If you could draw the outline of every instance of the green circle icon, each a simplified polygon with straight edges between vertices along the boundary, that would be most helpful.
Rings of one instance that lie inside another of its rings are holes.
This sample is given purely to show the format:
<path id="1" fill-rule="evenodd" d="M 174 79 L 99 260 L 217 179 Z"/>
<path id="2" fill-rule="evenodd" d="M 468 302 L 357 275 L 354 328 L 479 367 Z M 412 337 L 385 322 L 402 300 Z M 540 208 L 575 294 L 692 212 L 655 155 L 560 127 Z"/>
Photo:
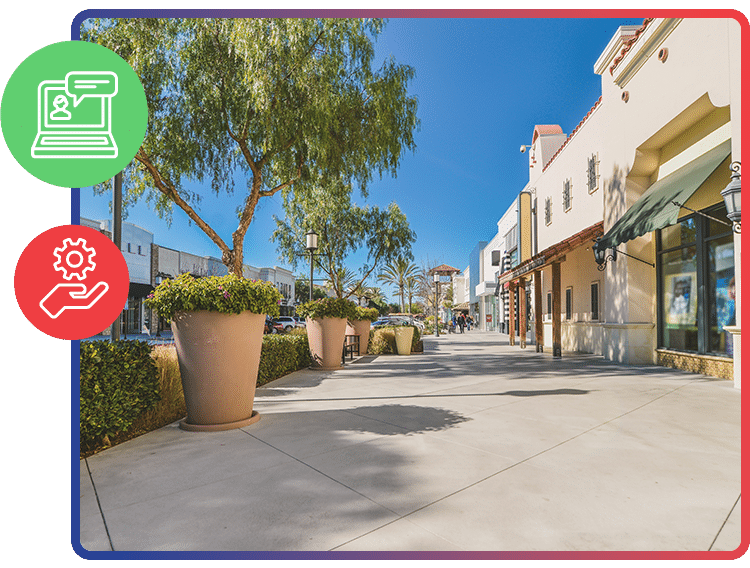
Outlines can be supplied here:
<path id="1" fill-rule="evenodd" d="M 62 187 L 86 187 L 105 181 L 124 169 L 136 154 L 144 138 L 148 119 L 146 97 L 140 80 L 130 65 L 113 51 L 93 43 L 78 41 L 68 41 L 50 45 L 32 54 L 13 73 L 4 91 L 0 108 L 0 122 L 5 140 L 13 156 L 26 171 L 45 182 Z"/>

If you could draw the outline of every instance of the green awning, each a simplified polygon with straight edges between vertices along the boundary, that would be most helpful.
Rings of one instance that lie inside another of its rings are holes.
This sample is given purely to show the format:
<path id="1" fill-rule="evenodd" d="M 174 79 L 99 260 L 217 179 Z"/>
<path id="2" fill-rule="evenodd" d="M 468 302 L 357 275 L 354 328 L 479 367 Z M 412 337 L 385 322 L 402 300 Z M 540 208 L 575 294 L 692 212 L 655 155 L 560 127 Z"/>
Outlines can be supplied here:
<path id="1" fill-rule="evenodd" d="M 727 157 L 731 151 L 731 141 L 727 140 L 690 163 L 655 183 L 643 194 L 599 241 L 599 250 L 608 249 L 656 230 L 675 224 L 679 214 L 680 206 L 674 205 L 673 201 L 683 205 Z"/>

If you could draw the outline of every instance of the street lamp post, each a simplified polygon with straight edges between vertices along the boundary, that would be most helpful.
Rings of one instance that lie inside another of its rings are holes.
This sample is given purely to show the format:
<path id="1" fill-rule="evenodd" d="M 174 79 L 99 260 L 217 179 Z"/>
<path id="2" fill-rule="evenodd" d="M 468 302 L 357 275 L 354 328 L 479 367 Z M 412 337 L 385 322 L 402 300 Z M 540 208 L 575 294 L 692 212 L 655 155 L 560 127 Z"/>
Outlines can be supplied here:
<path id="1" fill-rule="evenodd" d="M 306 247 L 310 254 L 310 279 L 309 300 L 312 301 L 313 299 L 313 281 L 314 259 L 314 253 L 318 248 L 318 235 L 312 228 L 306 235 Z"/>
<path id="2" fill-rule="evenodd" d="M 439 300 L 440 276 L 436 271 L 433 276 L 436 285 L 435 306 L 435 321 L 436 337 L 439 337 L 439 308 L 438 304 Z"/>

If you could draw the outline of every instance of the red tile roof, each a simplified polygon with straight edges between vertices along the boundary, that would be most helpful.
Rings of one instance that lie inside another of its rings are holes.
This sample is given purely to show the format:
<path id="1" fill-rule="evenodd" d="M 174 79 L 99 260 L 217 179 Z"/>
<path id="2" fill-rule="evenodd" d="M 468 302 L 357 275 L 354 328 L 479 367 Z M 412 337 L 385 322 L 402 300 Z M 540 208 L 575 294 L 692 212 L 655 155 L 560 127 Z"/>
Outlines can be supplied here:
<path id="1" fill-rule="evenodd" d="M 574 134 L 578 131 L 593 112 L 602 102 L 602 98 L 601 95 L 596 102 L 591 108 L 585 116 L 573 130 L 568 136 L 565 141 L 555 153 L 547 162 L 544 166 L 542 171 L 545 171 L 556 157 L 560 154 L 563 149 L 568 143 Z"/>
<path id="2" fill-rule="evenodd" d="M 558 125 L 536 125 L 534 131 L 532 141 L 532 145 L 538 137 L 544 135 L 561 134 L 563 133 L 562 128 Z"/>
<path id="3" fill-rule="evenodd" d="M 623 48 L 618 56 L 614 60 L 609 69 L 612 76 L 614 71 L 614 70 L 620 62 L 630 50 L 647 27 L 654 18 L 646 18 L 640 28 L 636 30 L 633 37 L 628 39 L 623 42 Z"/>
<path id="4" fill-rule="evenodd" d="M 428 271 L 430 274 L 439 273 L 442 275 L 449 275 L 452 273 L 459 273 L 460 271 L 459 269 L 443 264 L 432 269 Z"/>

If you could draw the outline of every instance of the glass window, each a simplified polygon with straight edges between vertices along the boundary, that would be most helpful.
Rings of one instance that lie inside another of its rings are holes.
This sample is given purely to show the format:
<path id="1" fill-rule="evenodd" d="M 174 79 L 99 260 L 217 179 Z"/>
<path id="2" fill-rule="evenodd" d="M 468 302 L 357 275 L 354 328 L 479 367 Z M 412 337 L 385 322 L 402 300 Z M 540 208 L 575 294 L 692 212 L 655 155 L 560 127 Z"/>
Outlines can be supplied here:
<path id="1" fill-rule="evenodd" d="M 707 312 L 709 321 L 708 346 L 710 352 L 729 355 L 733 354 L 733 341 L 730 333 L 724 328 L 735 325 L 735 282 L 733 237 L 731 234 L 708 242 L 708 307 Z"/>
<path id="2" fill-rule="evenodd" d="M 696 242 L 696 228 L 695 219 L 691 217 L 675 225 L 666 228 L 661 231 L 662 250 L 667 250 L 675 247 L 688 245 Z"/>
<path id="3" fill-rule="evenodd" d="M 663 288 L 662 312 L 663 330 L 662 345 L 667 348 L 692 351 L 698 351 L 698 325 L 697 318 L 698 296 L 697 261 L 695 245 L 663 254 L 661 258 L 661 265 Z"/>
<path id="4" fill-rule="evenodd" d="M 565 297 L 566 295 L 566 320 L 572 320 L 572 288 L 566 288 Z"/>
<path id="5" fill-rule="evenodd" d="M 552 293 L 548 291 L 547 296 L 547 312 L 551 317 L 552 311 Z"/>
<path id="6" fill-rule="evenodd" d="M 595 321 L 599 319 L 599 282 L 595 282 L 591 284 L 591 319 Z"/>

